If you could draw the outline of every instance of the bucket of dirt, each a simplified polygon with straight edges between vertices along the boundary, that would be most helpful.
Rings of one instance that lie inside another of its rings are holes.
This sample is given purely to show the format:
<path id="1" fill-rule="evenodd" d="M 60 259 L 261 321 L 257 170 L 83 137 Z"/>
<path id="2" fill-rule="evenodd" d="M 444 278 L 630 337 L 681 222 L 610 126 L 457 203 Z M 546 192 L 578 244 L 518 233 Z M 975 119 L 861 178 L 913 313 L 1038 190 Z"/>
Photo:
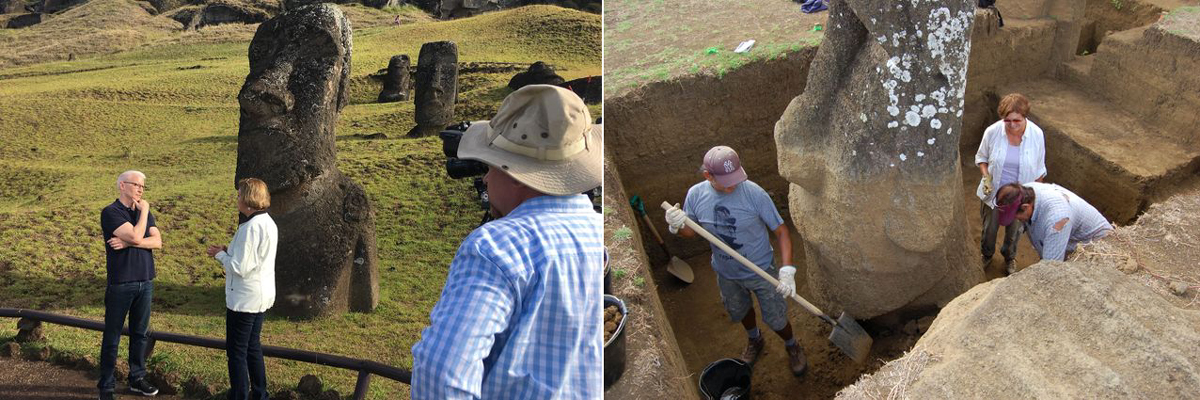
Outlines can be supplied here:
<path id="1" fill-rule="evenodd" d="M 603 349 L 604 355 L 604 383 L 606 388 L 618 380 L 625 370 L 626 360 L 626 333 L 627 309 L 623 301 L 612 295 L 604 295 L 604 345 Z"/>
<path id="2" fill-rule="evenodd" d="M 750 398 L 751 373 L 752 371 L 750 365 L 741 360 L 729 358 L 725 358 L 709 364 L 700 375 L 699 382 L 700 391 L 707 400 L 745 400 Z"/>
<path id="3" fill-rule="evenodd" d="M 609 256 L 608 249 L 605 245 L 603 256 L 603 293 L 607 295 L 612 293 L 611 288 L 611 272 Z"/>

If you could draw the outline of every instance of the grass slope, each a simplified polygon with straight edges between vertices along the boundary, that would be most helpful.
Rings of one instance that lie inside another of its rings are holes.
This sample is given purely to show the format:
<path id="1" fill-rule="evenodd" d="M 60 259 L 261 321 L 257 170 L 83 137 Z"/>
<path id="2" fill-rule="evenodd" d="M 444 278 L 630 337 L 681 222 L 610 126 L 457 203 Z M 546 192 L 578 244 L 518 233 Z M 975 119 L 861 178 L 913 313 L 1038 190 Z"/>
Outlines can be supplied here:
<path id="1" fill-rule="evenodd" d="M 147 172 L 148 195 L 167 244 L 156 256 L 158 275 L 151 329 L 223 338 L 223 281 L 219 265 L 203 255 L 205 244 L 227 243 L 236 227 L 233 184 L 239 111 L 236 96 L 247 72 L 246 42 L 161 45 L 92 59 L 0 69 L 0 231 L 11 243 L 0 247 L 0 306 L 31 308 L 101 320 L 105 270 L 98 211 L 115 198 L 114 178 L 122 170 L 134 168 Z M 356 87 L 355 101 L 344 109 L 338 125 L 339 168 L 366 189 L 376 210 L 381 278 L 381 304 L 374 314 L 353 313 L 305 322 L 271 319 L 264 326 L 263 343 L 370 359 L 401 367 L 411 367 L 410 350 L 440 293 L 447 267 L 460 241 L 481 217 L 469 182 L 445 177 L 438 138 L 402 139 L 412 125 L 412 103 L 370 104 L 380 85 L 366 76 L 384 67 L 393 54 L 409 54 L 415 62 L 422 42 L 451 39 L 458 42 L 460 62 L 492 61 L 526 63 L 545 59 L 567 79 L 600 74 L 600 21 L 597 15 L 547 6 L 535 6 L 448 22 L 425 22 L 355 30 L 352 74 Z M 223 352 L 162 343 L 156 351 L 155 365 L 222 385 L 227 382 Z M 512 73 L 460 75 L 459 119 L 488 119 L 509 91 L 505 86 Z M 268 359 L 272 390 L 293 386 L 304 373 L 315 372 L 345 395 L 353 390 L 355 373 L 305 364 Z M 99 333 L 49 326 L 50 345 L 59 350 L 81 354 L 98 354 Z M 370 397 L 378 399 L 406 397 L 406 386 L 375 378 Z M 391 139 L 362 141 L 355 134 L 383 132 Z M 1 324 L 0 339 L 16 334 L 12 324 Z"/>

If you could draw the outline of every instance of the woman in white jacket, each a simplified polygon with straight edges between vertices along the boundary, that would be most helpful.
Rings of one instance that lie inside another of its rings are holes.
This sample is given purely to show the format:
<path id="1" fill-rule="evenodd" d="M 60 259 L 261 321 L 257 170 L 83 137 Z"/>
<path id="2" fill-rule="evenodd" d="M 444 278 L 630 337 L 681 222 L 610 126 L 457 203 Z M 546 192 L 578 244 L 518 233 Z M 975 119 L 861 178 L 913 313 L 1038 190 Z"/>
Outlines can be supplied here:
<path id="1" fill-rule="evenodd" d="M 975 158 L 982 175 L 977 194 L 983 203 L 980 208 L 983 221 L 981 245 L 982 258 L 985 268 L 989 264 L 994 253 L 999 224 L 996 208 L 994 189 L 1012 183 L 1023 184 L 1034 181 L 1040 182 L 1046 177 L 1044 133 L 1038 126 L 1026 118 L 1030 111 L 1029 100 L 1020 94 L 1013 93 L 1006 96 L 1001 100 L 997 111 L 1001 119 L 986 129 Z M 1007 273 L 1012 274 L 1015 270 L 1015 261 L 1018 239 L 1024 227 L 1019 221 L 1007 226 L 1001 253 L 1004 257 Z"/>
<path id="2" fill-rule="evenodd" d="M 277 226 L 266 211 L 270 204 L 270 195 L 264 182 L 255 178 L 247 178 L 239 182 L 237 206 L 242 220 L 229 246 L 209 246 L 207 253 L 219 260 L 224 267 L 226 279 L 225 290 L 227 308 L 226 313 L 226 346 L 231 387 L 228 399 L 268 400 L 266 377 L 260 338 L 265 311 L 273 305 L 276 293 L 274 268 L 278 238 Z"/>

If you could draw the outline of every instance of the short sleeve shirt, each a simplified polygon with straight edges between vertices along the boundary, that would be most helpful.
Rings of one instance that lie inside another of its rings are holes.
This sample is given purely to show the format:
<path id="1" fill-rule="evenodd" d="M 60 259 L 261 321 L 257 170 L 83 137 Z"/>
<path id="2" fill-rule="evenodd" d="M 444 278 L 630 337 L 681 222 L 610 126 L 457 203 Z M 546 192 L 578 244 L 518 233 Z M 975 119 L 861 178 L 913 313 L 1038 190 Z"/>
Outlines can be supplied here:
<path id="1" fill-rule="evenodd" d="M 770 269 L 773 261 L 773 251 L 768 234 L 783 224 L 783 220 L 767 192 L 749 179 L 736 186 L 732 193 L 719 192 L 706 180 L 689 188 L 683 208 L 689 217 L 732 248 L 764 270 Z M 757 275 L 713 244 L 712 249 L 712 266 L 721 277 L 732 280 L 753 278 Z"/>
<path id="2" fill-rule="evenodd" d="M 127 222 L 132 225 L 136 225 L 140 219 L 140 212 L 124 205 L 118 199 L 103 209 L 101 215 L 101 226 L 105 242 L 107 277 L 108 284 L 115 284 L 138 281 L 146 281 L 154 279 L 155 271 L 152 250 L 134 247 L 129 247 L 119 250 L 115 250 L 107 244 L 108 240 L 114 237 L 115 230 Z M 144 237 L 150 237 L 150 227 L 156 227 L 155 218 L 152 213 L 148 213 L 148 224 Z"/>

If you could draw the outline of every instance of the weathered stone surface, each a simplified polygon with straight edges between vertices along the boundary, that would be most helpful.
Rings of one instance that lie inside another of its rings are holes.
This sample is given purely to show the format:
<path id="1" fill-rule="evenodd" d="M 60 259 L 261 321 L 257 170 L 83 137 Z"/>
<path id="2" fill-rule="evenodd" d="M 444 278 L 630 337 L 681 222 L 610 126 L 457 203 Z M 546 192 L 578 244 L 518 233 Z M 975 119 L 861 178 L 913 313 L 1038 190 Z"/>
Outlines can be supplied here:
<path id="1" fill-rule="evenodd" d="M 300 400 L 300 396 L 295 390 L 286 389 L 278 392 L 270 398 L 273 400 Z"/>
<path id="2" fill-rule="evenodd" d="M 408 100 L 411 83 L 411 77 L 409 72 L 410 60 L 408 56 L 403 54 L 394 56 L 390 60 L 383 81 L 383 88 L 378 97 L 378 102 L 382 103 L 387 102 L 395 102 Z"/>
<path id="3" fill-rule="evenodd" d="M 806 91 L 790 103 L 775 128 L 779 171 L 791 184 L 789 198 L 791 216 L 805 244 L 808 280 L 814 299 L 826 312 L 845 311 L 859 318 L 870 318 L 901 309 L 942 305 L 983 279 L 977 253 L 968 245 L 958 154 L 958 142 L 975 3 L 969 0 L 896 2 L 880 0 L 831 1 L 826 37 L 811 66 Z"/>
<path id="4" fill-rule="evenodd" d="M 22 343 L 27 342 L 40 341 L 45 339 L 43 324 L 40 321 L 24 318 L 19 319 L 17 324 L 18 330 L 15 340 Z"/>
<path id="5" fill-rule="evenodd" d="M 25 4 L 24 0 L 0 0 L 0 14 L 18 13 L 22 13 L 26 11 Z"/>
<path id="6" fill-rule="evenodd" d="M 85 0 L 43 0 L 38 8 L 41 13 L 57 13 L 85 2 Z"/>
<path id="7" fill-rule="evenodd" d="M 322 392 L 323 384 L 320 378 L 314 375 L 308 374 L 310 375 L 304 375 L 300 380 L 297 386 L 298 391 L 303 394 L 310 396 L 317 396 Z"/>
<path id="8" fill-rule="evenodd" d="M 530 65 L 526 71 L 520 72 L 513 76 L 507 86 L 514 91 L 529 84 L 539 84 L 560 85 L 566 82 L 561 76 L 557 75 L 553 67 L 541 61 L 538 61 Z"/>
<path id="9" fill-rule="evenodd" d="M 0 355 L 7 357 L 20 357 L 21 353 L 21 349 L 19 344 L 13 341 L 9 341 L 0 346 Z"/>
<path id="10" fill-rule="evenodd" d="M 905 357 L 888 363 L 881 370 L 839 393 L 840 398 L 886 397 L 893 389 L 903 398 L 983 398 L 991 399 L 1028 398 L 1191 398 L 1200 388 L 1200 312 L 1173 306 L 1167 296 L 1114 269 L 1087 262 L 1042 261 L 1012 276 L 983 283 L 954 300 L 938 315 L 931 328 Z M 929 358 L 921 370 L 912 361 L 918 357 Z"/>
<path id="11" fill-rule="evenodd" d="M 270 214 L 278 226 L 280 235 L 276 263 L 277 298 L 272 312 L 285 316 L 308 317 L 349 310 L 372 311 L 378 302 L 378 262 L 375 243 L 374 215 L 363 188 L 341 174 L 336 166 L 335 127 L 340 111 L 347 103 L 352 46 L 349 22 L 337 7 L 329 4 L 319 4 L 288 11 L 260 25 L 249 48 L 250 72 L 239 94 L 241 108 L 236 179 L 255 177 L 266 181 L 272 196 Z"/>
<path id="12" fill-rule="evenodd" d="M 19 15 L 8 20 L 5 28 L 12 29 L 16 29 L 31 26 L 40 23 L 43 18 L 43 14 L 39 13 L 31 13 L 29 14 Z"/>
<path id="13" fill-rule="evenodd" d="M 454 42 L 442 41 L 422 44 L 414 79 L 415 93 L 414 97 L 416 126 L 407 134 L 411 137 L 419 137 L 433 135 L 453 123 L 457 91 L 457 47 Z"/>

